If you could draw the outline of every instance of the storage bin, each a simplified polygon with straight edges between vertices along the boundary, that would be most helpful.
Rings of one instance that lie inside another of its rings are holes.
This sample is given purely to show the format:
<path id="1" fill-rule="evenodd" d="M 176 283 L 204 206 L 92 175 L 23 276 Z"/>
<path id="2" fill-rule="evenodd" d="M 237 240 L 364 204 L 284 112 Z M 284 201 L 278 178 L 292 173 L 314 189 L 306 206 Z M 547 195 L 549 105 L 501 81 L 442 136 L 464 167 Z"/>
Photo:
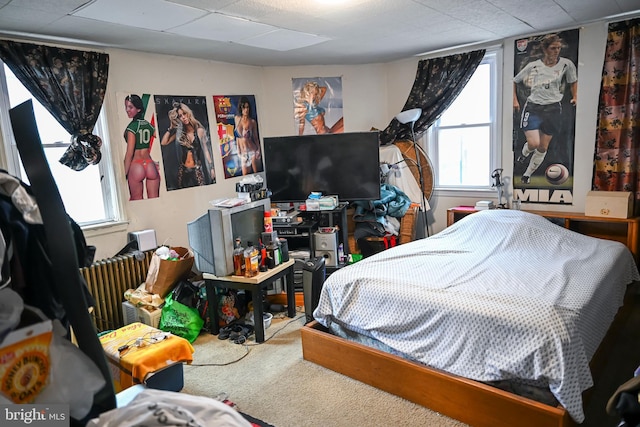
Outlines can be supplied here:
<path id="1" fill-rule="evenodd" d="M 151 388 L 173 391 L 180 391 L 183 386 L 183 363 L 192 363 L 194 350 L 188 340 L 157 329 L 139 322 L 135 322 L 122 328 L 104 334 L 99 338 L 105 352 L 111 373 L 115 391 L 119 392 L 135 384 L 145 384 Z"/>
<path id="2" fill-rule="evenodd" d="M 616 218 L 630 218 L 633 213 L 633 198 L 631 192 L 615 191 L 588 191 L 585 204 L 585 216 L 594 216 Z"/>

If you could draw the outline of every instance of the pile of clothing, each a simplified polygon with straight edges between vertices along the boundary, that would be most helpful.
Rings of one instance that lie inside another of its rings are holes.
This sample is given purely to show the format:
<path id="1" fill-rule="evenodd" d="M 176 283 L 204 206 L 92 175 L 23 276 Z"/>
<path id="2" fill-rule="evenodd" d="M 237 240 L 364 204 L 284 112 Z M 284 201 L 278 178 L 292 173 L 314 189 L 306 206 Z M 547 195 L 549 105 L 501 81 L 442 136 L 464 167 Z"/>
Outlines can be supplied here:
<path id="1" fill-rule="evenodd" d="M 381 199 L 372 201 L 357 201 L 353 203 L 355 210 L 353 217 L 355 224 L 354 236 L 364 257 L 366 257 L 385 249 L 388 244 L 382 247 L 378 245 L 373 245 L 365 239 L 368 237 L 379 237 L 394 238 L 399 234 L 400 226 L 400 219 L 405 215 L 411 204 L 409 197 L 400 189 L 392 185 L 384 183 L 380 187 Z"/>

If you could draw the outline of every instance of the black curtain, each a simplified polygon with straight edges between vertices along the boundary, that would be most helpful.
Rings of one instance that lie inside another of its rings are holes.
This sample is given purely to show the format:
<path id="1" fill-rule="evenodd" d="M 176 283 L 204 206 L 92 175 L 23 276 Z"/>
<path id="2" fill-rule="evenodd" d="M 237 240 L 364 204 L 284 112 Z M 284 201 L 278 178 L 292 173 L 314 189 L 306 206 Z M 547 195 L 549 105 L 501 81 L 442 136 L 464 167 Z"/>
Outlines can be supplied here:
<path id="1" fill-rule="evenodd" d="M 102 142 L 98 136 L 91 134 L 102 106 L 106 90 L 109 62 L 108 54 L 87 51 L 83 51 L 4 40 L 0 40 L 0 57 L 32 95 L 44 106 L 71 135 L 71 145 L 59 162 L 75 170 L 82 170 L 90 164 L 97 164 L 101 158 L 100 149 Z"/>
<path id="2" fill-rule="evenodd" d="M 419 61 L 415 81 L 402 111 L 421 107 L 422 113 L 414 125 L 414 131 L 417 137 L 424 133 L 433 122 L 450 106 L 468 82 L 485 55 L 485 49 L 475 51 Z M 401 124 L 395 117 L 388 126 L 380 134 L 380 141 L 381 145 L 389 144 L 397 140 L 412 140 L 411 129 L 411 124 Z"/>

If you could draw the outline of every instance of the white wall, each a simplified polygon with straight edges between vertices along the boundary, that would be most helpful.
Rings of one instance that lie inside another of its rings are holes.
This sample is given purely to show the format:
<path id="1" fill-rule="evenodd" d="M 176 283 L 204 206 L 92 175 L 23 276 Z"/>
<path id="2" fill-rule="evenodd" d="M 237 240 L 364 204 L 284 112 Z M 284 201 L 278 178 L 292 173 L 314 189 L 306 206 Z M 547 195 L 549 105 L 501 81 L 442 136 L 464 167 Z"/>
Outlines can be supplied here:
<path id="1" fill-rule="evenodd" d="M 161 182 L 159 198 L 129 202 L 127 188 L 123 170 L 123 160 L 126 146 L 122 136 L 124 128 L 119 118 L 124 106 L 115 101 L 117 93 L 206 96 L 210 124 L 215 124 L 212 95 L 255 94 L 259 113 L 267 108 L 262 96 L 261 68 L 177 57 L 136 53 L 122 50 L 107 51 L 110 55 L 110 66 L 107 91 L 109 97 L 104 101 L 109 119 L 109 139 L 112 149 L 112 160 L 117 167 L 118 190 L 124 202 L 125 216 L 128 221 L 127 227 L 113 227 L 98 231 L 85 231 L 88 244 L 97 246 L 96 259 L 110 257 L 119 251 L 127 242 L 126 232 L 147 229 L 155 229 L 158 242 L 178 246 L 188 246 L 186 223 L 206 211 L 210 200 L 235 196 L 235 183 L 241 178 L 224 179 L 215 126 L 211 127 L 214 150 L 214 161 L 217 174 L 217 183 L 208 186 L 166 191 L 165 182 Z M 160 147 L 156 142 L 151 153 L 154 160 L 162 162 Z"/>
<path id="2" fill-rule="evenodd" d="M 293 103 L 292 90 L 292 78 L 317 77 L 342 77 L 344 127 L 345 132 L 368 131 L 372 127 L 384 129 L 390 121 L 387 105 L 387 94 L 385 65 L 377 64 L 354 66 L 316 66 L 294 67 L 268 67 L 263 69 L 263 102 L 267 108 L 263 108 L 259 113 L 261 136 L 272 136 L 293 135 L 296 131 L 293 124 L 292 107 Z"/>
<path id="3" fill-rule="evenodd" d="M 122 106 L 115 104 L 116 92 L 128 92 L 173 95 L 194 95 L 207 97 L 210 123 L 214 123 L 212 95 L 254 94 L 256 98 L 260 135 L 264 137 L 293 134 L 291 78 L 296 77 L 342 77 L 345 132 L 369 130 L 372 126 L 383 130 L 395 114 L 401 110 L 412 86 L 419 58 L 415 57 L 391 63 L 348 66 L 256 67 L 114 50 L 110 52 L 110 71 L 106 107 L 111 118 L 109 128 L 114 161 L 118 166 L 121 186 L 119 190 L 125 201 L 128 195 L 122 170 L 122 161 L 125 147 L 118 115 Z M 216 185 L 166 192 L 162 183 L 160 199 L 125 202 L 125 212 L 129 222 L 128 226 L 99 232 L 86 232 L 88 243 L 98 246 L 97 259 L 110 256 L 126 244 L 126 232 L 150 228 L 155 229 L 159 243 L 187 246 L 186 222 L 203 213 L 211 199 L 234 196 L 237 178 L 224 180 L 220 155 L 213 150 L 218 178 Z M 573 206 L 542 205 L 537 208 L 549 210 L 583 211 L 586 192 L 590 189 L 597 106 L 607 24 L 602 22 L 586 26 L 581 30 L 578 71 L 579 83 L 577 111 Z M 504 41 L 502 157 L 505 178 L 512 175 L 513 154 L 511 150 L 511 112 L 514 38 Z M 473 204 L 477 198 L 445 197 L 436 193 L 431 200 L 433 225 L 431 232 L 441 231 L 446 225 L 446 209 L 461 204 Z M 161 160 L 159 147 L 154 148 L 153 159 Z M 439 52 L 433 56 L 444 56 L 452 52 Z"/>

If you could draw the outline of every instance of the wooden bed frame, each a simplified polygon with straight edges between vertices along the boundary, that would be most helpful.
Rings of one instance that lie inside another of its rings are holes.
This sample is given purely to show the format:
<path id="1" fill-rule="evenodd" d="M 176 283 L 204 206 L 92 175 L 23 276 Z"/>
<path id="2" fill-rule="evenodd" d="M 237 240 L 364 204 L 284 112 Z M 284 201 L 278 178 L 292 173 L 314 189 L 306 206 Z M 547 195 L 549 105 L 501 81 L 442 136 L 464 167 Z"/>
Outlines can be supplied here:
<path id="1" fill-rule="evenodd" d="M 423 365 L 334 335 L 314 320 L 301 329 L 303 355 L 304 359 L 438 412 L 444 415 L 476 427 L 568 427 L 577 425 L 562 406 L 551 406 L 478 382 Z M 631 295 L 635 286 L 630 286 L 624 303 L 590 364 L 595 384 L 598 374 L 602 369 L 618 328 L 623 324 L 631 310 L 632 302 Z M 592 388 L 583 394 L 583 402 L 587 401 Z"/>

